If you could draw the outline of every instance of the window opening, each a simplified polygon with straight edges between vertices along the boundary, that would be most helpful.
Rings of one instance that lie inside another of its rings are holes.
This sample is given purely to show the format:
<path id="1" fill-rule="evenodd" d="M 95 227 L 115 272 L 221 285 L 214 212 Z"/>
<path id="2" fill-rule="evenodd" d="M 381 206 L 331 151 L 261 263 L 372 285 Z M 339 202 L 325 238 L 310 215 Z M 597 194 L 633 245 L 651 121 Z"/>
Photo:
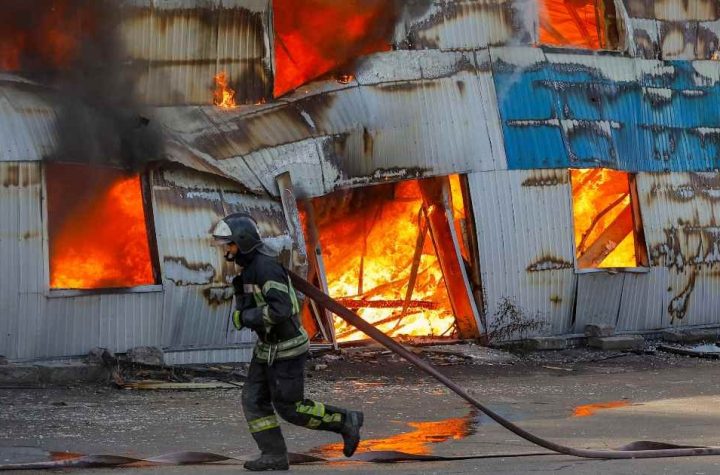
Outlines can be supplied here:
<path id="1" fill-rule="evenodd" d="M 273 95 L 277 98 L 308 82 L 331 72 L 335 73 L 342 82 L 350 81 L 349 73 L 354 69 L 350 66 L 360 56 L 391 49 L 391 39 L 397 16 L 393 4 L 384 0 L 273 0 L 275 73 Z"/>
<path id="2" fill-rule="evenodd" d="M 612 49 L 617 47 L 618 37 L 614 5 L 612 1 L 594 0 L 539 0 L 539 40 L 541 44 L 593 49 Z"/>
<path id="3" fill-rule="evenodd" d="M 340 191 L 312 200 L 313 222 L 318 233 L 325 275 L 330 295 L 358 313 L 364 319 L 390 335 L 412 337 L 449 337 L 457 334 L 456 319 L 428 220 L 430 209 L 424 201 L 420 183 L 416 180 Z M 364 335 L 346 324 L 343 320 L 336 318 L 333 325 L 339 342 L 364 339 Z M 465 216 L 461 194 L 453 195 L 453 225 L 458 226 L 460 218 Z M 307 210 L 302 215 L 308 237 L 309 235 Z M 437 245 L 453 245 L 444 242 Z M 463 236 L 457 238 L 464 242 Z"/>
<path id="4" fill-rule="evenodd" d="M 626 172 L 600 168 L 590 169 L 570 169 L 571 176 L 574 224 L 574 236 L 577 264 L 579 269 L 598 268 L 633 268 L 647 265 L 639 216 L 634 199 L 634 183 Z"/>
<path id="5" fill-rule="evenodd" d="M 155 284 L 156 280 L 150 248 L 147 222 L 140 175 L 113 168 L 84 165 L 48 163 L 46 167 L 46 180 L 49 250 L 50 289 L 83 289 L 124 288 Z"/>

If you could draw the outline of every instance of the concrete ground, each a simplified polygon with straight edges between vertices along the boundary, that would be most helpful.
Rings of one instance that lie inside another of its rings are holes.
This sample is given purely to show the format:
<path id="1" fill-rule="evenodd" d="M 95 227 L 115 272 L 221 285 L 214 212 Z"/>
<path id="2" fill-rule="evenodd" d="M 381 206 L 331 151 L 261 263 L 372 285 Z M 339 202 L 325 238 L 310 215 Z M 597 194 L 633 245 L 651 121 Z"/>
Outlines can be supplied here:
<path id="1" fill-rule="evenodd" d="M 456 362 L 453 358 L 433 357 L 444 371 L 490 407 L 538 435 L 570 446 L 593 448 L 615 448 L 636 440 L 653 440 L 683 444 L 720 445 L 720 380 L 716 377 L 720 362 L 660 354 L 623 354 L 584 350 L 529 354 L 511 363 L 490 360 Z M 117 390 L 103 385 L 44 389 L 0 389 L 0 464 L 36 459 L 42 450 L 99 454 L 109 453 L 134 456 L 150 456 L 182 450 L 208 451 L 240 457 L 256 452 L 242 416 L 239 390 L 167 391 Z M 507 454 L 543 451 L 521 440 L 474 410 L 452 393 L 394 356 L 378 354 L 371 357 L 358 356 L 344 360 L 314 359 L 308 367 L 321 364 L 319 371 L 309 370 L 307 396 L 312 398 L 366 411 L 363 450 L 393 450 L 440 455 Z M 626 461 L 585 460 L 559 455 L 518 458 L 504 457 L 465 461 L 388 464 L 352 463 L 294 466 L 291 473 L 311 472 L 369 474 L 388 472 L 403 474 L 456 473 L 707 474 L 720 472 L 720 457 L 705 457 Z M 331 456 L 336 453 L 337 436 L 284 425 L 283 429 L 291 451 Z M 176 474 L 227 474 L 242 471 L 241 466 L 202 466 L 72 470 L 79 473 Z"/>

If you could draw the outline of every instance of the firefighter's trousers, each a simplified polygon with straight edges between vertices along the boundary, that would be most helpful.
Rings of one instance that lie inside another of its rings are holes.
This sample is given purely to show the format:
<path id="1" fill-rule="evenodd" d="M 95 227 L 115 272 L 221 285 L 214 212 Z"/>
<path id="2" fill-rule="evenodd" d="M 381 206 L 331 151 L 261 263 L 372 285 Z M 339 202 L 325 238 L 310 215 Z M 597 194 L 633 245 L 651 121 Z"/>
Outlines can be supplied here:
<path id="1" fill-rule="evenodd" d="M 347 410 L 304 399 L 304 369 L 307 353 L 295 358 L 275 361 L 270 366 L 253 358 L 249 370 L 247 380 L 243 388 L 242 397 L 243 410 L 251 432 L 262 454 L 285 454 L 287 450 L 275 412 L 288 422 L 311 429 L 330 431 L 338 433 L 342 430 Z"/>

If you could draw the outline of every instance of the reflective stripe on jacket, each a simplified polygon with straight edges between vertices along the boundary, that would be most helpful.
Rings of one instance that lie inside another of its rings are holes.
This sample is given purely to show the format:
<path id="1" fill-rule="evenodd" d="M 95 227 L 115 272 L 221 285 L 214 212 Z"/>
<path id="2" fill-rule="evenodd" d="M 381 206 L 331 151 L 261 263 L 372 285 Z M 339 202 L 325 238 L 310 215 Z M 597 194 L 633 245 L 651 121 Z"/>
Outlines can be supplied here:
<path id="1" fill-rule="evenodd" d="M 270 364 L 275 360 L 292 358 L 308 352 L 309 346 L 308 335 L 302 327 L 299 316 L 300 308 L 296 293 L 285 269 L 273 257 L 257 254 L 249 265 L 244 268 L 241 276 L 244 292 L 252 294 L 255 304 L 254 308 L 243 310 L 253 312 L 261 312 L 263 329 L 256 328 L 258 340 L 254 353 L 256 359 Z"/>

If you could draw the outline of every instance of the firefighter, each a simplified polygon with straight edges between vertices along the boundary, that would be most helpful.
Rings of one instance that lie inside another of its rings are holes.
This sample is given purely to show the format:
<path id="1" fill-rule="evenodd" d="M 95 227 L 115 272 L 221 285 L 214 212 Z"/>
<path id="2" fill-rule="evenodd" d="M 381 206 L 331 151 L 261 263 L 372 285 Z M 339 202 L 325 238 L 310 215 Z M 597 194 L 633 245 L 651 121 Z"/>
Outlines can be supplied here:
<path id="1" fill-rule="evenodd" d="M 225 258 L 241 267 L 241 273 L 233 279 L 237 307 L 231 316 L 235 329 L 250 328 L 258 337 L 242 394 L 242 405 L 249 429 L 261 452 L 260 458 L 245 463 L 244 467 L 249 471 L 285 470 L 289 468 L 287 448 L 275 412 L 290 423 L 311 429 L 330 431 L 341 434 L 344 444 L 343 454 L 347 457 L 352 456 L 360 442 L 360 429 L 363 423 L 363 413 L 327 405 L 304 398 L 304 367 L 309 347 L 308 335 L 300 323 L 298 300 L 286 270 L 277 260 L 276 253 L 263 243 L 255 220 L 246 214 L 236 213 L 223 218 L 214 228 L 213 237 L 224 246 Z"/>

